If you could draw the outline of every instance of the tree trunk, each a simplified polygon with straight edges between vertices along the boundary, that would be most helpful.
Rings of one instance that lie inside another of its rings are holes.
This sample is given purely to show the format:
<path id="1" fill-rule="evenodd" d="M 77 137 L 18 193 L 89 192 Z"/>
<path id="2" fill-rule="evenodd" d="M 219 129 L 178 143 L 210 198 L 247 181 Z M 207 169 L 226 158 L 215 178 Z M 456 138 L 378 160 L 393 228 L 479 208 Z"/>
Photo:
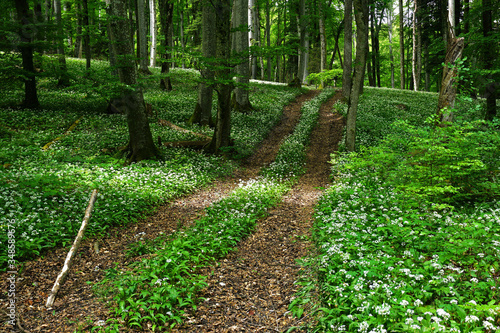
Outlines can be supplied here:
<path id="1" fill-rule="evenodd" d="M 485 96 L 486 98 L 486 120 L 492 120 L 497 115 L 496 106 L 496 91 L 498 84 L 493 79 L 491 74 L 488 74 L 486 78 L 487 83 Z M 491 38 L 493 35 L 493 29 L 492 0 L 483 0 L 482 7 L 483 7 L 482 18 L 483 38 Z M 494 60 L 498 55 L 497 50 L 497 46 L 495 43 L 491 43 L 488 47 L 483 48 L 484 54 L 485 70 L 493 70 Z"/>
<path id="2" fill-rule="evenodd" d="M 373 87 L 376 86 L 376 58 L 375 60 L 376 55 L 375 50 L 375 18 L 374 20 L 375 13 L 374 8 L 374 4 L 370 6 L 369 30 L 371 41 L 372 50 L 368 53 L 372 58 L 367 60 L 367 73 L 369 85 Z"/>
<path id="3" fill-rule="evenodd" d="M 320 72 L 322 72 L 326 70 L 326 51 L 327 47 L 326 42 L 326 33 L 325 28 L 324 15 L 322 5 L 322 0 L 318 2 L 319 27 L 320 47 Z M 321 81 L 321 86 L 324 87 L 326 83 L 322 82 Z"/>
<path id="4" fill-rule="evenodd" d="M 405 59 L 404 54 L 405 50 L 404 45 L 404 17 L 403 0 L 399 0 L 399 19 L 400 41 L 400 87 L 401 89 L 405 89 Z"/>
<path id="5" fill-rule="evenodd" d="M 448 34 L 449 38 L 442 79 L 438 102 L 437 114 L 438 114 L 440 123 L 453 121 L 453 117 L 452 110 L 454 107 L 457 89 L 456 84 L 456 78 L 458 74 L 457 62 L 461 57 L 464 46 L 464 38 L 456 38 L 453 33 L 451 26 Z"/>
<path id="6" fill-rule="evenodd" d="M 348 101 L 351 92 L 352 82 L 352 42 L 352 24 L 353 0 L 345 0 L 344 23 L 344 55 L 343 78 L 343 86 L 342 95 L 344 100 Z"/>
<path id="7" fill-rule="evenodd" d="M 88 0 L 83 0 L 83 10 L 82 21 L 84 28 L 83 43 L 85 51 L 86 63 L 86 68 L 87 72 L 90 69 L 91 65 L 91 57 L 90 36 L 89 11 L 88 8 Z"/>
<path id="8" fill-rule="evenodd" d="M 179 12 L 180 18 L 180 37 L 181 47 L 181 51 L 183 54 L 184 55 L 185 48 L 186 44 L 185 46 L 184 26 L 184 11 L 181 7 L 180 10 L 180 14 Z M 184 57 L 183 55 L 182 63 L 182 67 L 183 69 L 186 68 Z"/>
<path id="9" fill-rule="evenodd" d="M 232 74 L 229 66 L 229 62 L 231 50 L 230 27 L 231 9 L 230 0 L 211 0 L 215 7 L 216 19 L 217 24 L 215 29 L 216 35 L 216 52 L 217 58 L 220 63 L 215 72 L 216 90 L 218 95 L 216 127 L 211 141 L 206 151 L 214 153 L 219 153 L 221 148 L 231 146 L 231 96 L 232 84 L 230 82 L 232 78 Z"/>
<path id="10" fill-rule="evenodd" d="M 249 112 L 252 108 L 249 99 L 249 93 L 248 89 L 249 81 L 249 60 L 248 29 L 248 0 L 235 0 L 234 5 L 234 17 L 233 26 L 236 31 L 233 33 L 234 37 L 234 43 L 233 47 L 239 62 L 236 67 L 236 72 L 237 76 L 236 80 L 237 84 L 234 94 L 234 99 L 232 105 L 234 110 L 240 112 Z"/>
<path id="11" fill-rule="evenodd" d="M 57 49 L 59 65 L 59 70 L 58 77 L 59 75 L 58 84 L 60 86 L 69 86 L 69 78 L 67 73 L 67 69 L 64 48 L 64 29 L 62 24 L 61 13 L 62 8 L 61 7 L 61 0 L 54 0 L 54 10 L 56 19 L 57 31 Z"/>
<path id="12" fill-rule="evenodd" d="M 305 81 L 305 75 L 307 75 L 307 53 L 306 46 L 308 37 L 307 34 L 307 22 L 306 11 L 305 0 L 299 0 L 298 16 L 297 22 L 300 39 L 300 42 L 298 52 L 299 56 L 298 69 L 298 77 L 301 83 Z"/>
<path id="13" fill-rule="evenodd" d="M 392 43 L 392 32 L 393 26 L 392 28 L 393 12 L 392 7 L 389 8 L 388 17 L 388 35 L 389 45 L 390 57 L 391 77 L 391 88 L 395 88 L 394 58 L 393 54 Z"/>
<path id="14" fill-rule="evenodd" d="M 368 0 L 353 0 L 356 21 L 357 33 L 357 39 L 356 54 L 354 74 L 352 85 L 352 91 L 349 98 L 346 128 L 346 147 L 349 152 L 355 151 L 356 120 L 358 104 L 363 85 L 365 68 L 368 52 Z"/>
<path id="15" fill-rule="evenodd" d="M 127 86 L 122 92 L 119 102 L 120 109 L 124 110 L 127 120 L 129 135 L 129 139 L 127 161 L 134 162 L 155 157 L 158 153 L 153 141 L 147 116 L 142 92 L 137 85 L 137 74 L 133 48 L 130 42 L 130 32 L 131 28 L 127 19 L 126 4 L 126 0 L 105 0 L 109 11 L 112 15 L 109 21 L 111 34 L 112 46 L 117 59 L 118 71 L 121 83 Z"/>
<path id="16" fill-rule="evenodd" d="M 267 43 L 266 44 L 268 48 L 268 53 L 271 48 L 271 30 L 270 9 L 270 0 L 266 0 L 266 39 Z M 270 81 L 272 80 L 272 60 L 271 56 L 268 55 L 267 60 L 267 80 Z"/>
<path id="17" fill-rule="evenodd" d="M 171 43 L 172 39 L 171 34 L 171 29 L 173 17 L 173 2 L 166 0 L 159 0 L 160 20 L 160 28 L 164 37 L 162 41 L 162 58 L 161 69 L 162 77 L 160 80 L 160 88 L 167 91 L 171 91 L 172 89 L 171 81 L 169 75 L 170 70 L 171 48 Z"/>
<path id="18" fill-rule="evenodd" d="M 155 0 L 149 0 L 150 20 L 150 31 L 151 39 L 150 60 L 150 66 L 155 68 L 156 64 L 156 55 L 157 33 L 156 12 L 156 5 Z"/>
<path id="19" fill-rule="evenodd" d="M 340 35 L 343 30 L 344 24 L 344 18 L 340 23 L 335 33 L 335 38 L 334 49 L 332 53 L 332 57 L 329 64 L 329 69 L 333 69 L 334 60 L 335 58 L 335 54 L 338 53 L 340 65 L 341 68 L 343 68 L 343 63 L 342 58 L 340 53 L 339 42 Z"/>
<path id="20" fill-rule="evenodd" d="M 29 12 L 29 5 L 27 0 L 17 0 L 15 3 L 18 21 L 20 26 L 19 33 L 20 42 L 18 46 L 21 52 L 23 70 L 25 74 L 24 76 L 25 94 L 22 107 L 27 108 L 39 108 L 40 105 L 38 100 L 36 82 L 35 71 L 33 59 L 33 41 L 34 33 L 36 33 L 37 28 L 33 25 L 32 18 Z"/>
<path id="21" fill-rule="evenodd" d="M 420 12 L 419 4 L 419 0 L 414 0 L 413 23 L 413 45 L 412 64 L 413 80 L 414 92 L 419 90 L 421 71 L 422 64 L 421 59 L 421 37 L 419 17 L 419 10 Z"/>
<path id="22" fill-rule="evenodd" d="M 139 49 L 139 72 L 148 75 L 153 74 L 148 70 L 148 66 L 147 43 L 148 45 L 146 30 L 147 30 L 146 25 L 145 2 L 145 0 L 137 0 L 138 35 L 139 35 L 138 41 L 139 43 L 138 47 Z"/>
<path id="23" fill-rule="evenodd" d="M 214 74 L 213 67 L 214 59 L 216 56 L 216 34 L 215 30 L 216 22 L 216 16 L 214 7 L 208 2 L 203 5 L 202 18 L 202 55 L 206 62 L 202 62 L 201 71 L 202 80 L 198 85 L 198 100 L 192 116 L 188 121 L 188 123 L 195 123 L 204 126 L 208 125 L 213 126 L 212 111 L 213 86 Z"/>

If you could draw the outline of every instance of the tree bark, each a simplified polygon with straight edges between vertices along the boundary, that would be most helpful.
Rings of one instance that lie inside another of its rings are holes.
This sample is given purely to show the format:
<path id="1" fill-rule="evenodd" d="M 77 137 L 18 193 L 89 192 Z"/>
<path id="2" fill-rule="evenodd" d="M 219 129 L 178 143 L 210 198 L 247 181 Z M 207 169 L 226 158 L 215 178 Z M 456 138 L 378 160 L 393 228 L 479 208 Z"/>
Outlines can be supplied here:
<path id="1" fill-rule="evenodd" d="M 18 21 L 20 26 L 19 32 L 20 42 L 18 46 L 21 52 L 24 75 L 25 95 L 22 107 L 29 108 L 39 108 L 40 106 L 37 94 L 35 71 L 33 59 L 33 39 L 37 29 L 33 24 L 31 16 L 29 12 L 29 5 L 27 0 L 17 0 L 15 3 Z"/>
<path id="2" fill-rule="evenodd" d="M 83 10 L 82 21 L 84 29 L 83 40 L 83 46 L 85 50 L 86 64 L 86 68 L 87 72 L 90 69 L 91 65 L 91 57 L 90 36 L 89 11 L 88 8 L 88 0 L 83 0 Z"/>
<path id="3" fill-rule="evenodd" d="M 138 41 L 139 43 L 138 47 L 139 49 L 139 67 L 140 65 L 139 71 L 140 73 L 148 75 L 152 74 L 148 68 L 147 42 L 146 25 L 145 4 L 145 0 L 137 0 L 138 35 L 139 35 Z"/>
<path id="4" fill-rule="evenodd" d="M 230 28 L 231 9 L 230 0 L 212 0 L 215 10 L 217 23 L 215 28 L 216 36 L 216 54 L 219 65 L 215 72 L 216 90 L 218 95 L 217 108 L 217 115 L 215 131 L 207 150 L 212 153 L 219 153 L 221 148 L 231 146 L 231 93 L 232 87 L 231 83 L 232 75 L 229 65 L 229 61 L 231 49 Z"/>
<path id="5" fill-rule="evenodd" d="M 340 23 L 335 33 L 335 36 L 334 49 L 332 53 L 332 57 L 329 64 L 329 69 L 333 69 L 334 60 L 335 58 L 335 54 L 337 53 L 339 57 L 340 67 L 344 69 L 343 64 L 342 58 L 340 52 L 339 41 L 340 35 L 343 30 L 344 24 L 344 18 Z"/>
<path id="6" fill-rule="evenodd" d="M 112 46 L 114 48 L 120 80 L 127 88 L 123 90 L 120 98 L 118 107 L 123 110 L 126 116 L 127 120 L 129 135 L 129 142 L 127 152 L 127 158 L 129 162 L 135 162 L 146 159 L 150 159 L 158 155 L 158 151 L 154 144 L 147 116 L 142 92 L 137 85 L 137 73 L 133 48 L 130 42 L 130 32 L 131 28 L 127 19 L 126 0 L 105 0 L 109 11 L 112 15 L 109 21 L 111 34 Z"/>
<path id="7" fill-rule="evenodd" d="M 267 0 L 266 3 L 266 43 L 268 50 L 268 52 L 270 52 L 271 46 L 271 30 L 270 9 L 270 0 Z M 267 60 L 267 80 L 270 81 L 272 80 L 272 60 L 271 56 L 268 55 Z"/>
<path id="8" fill-rule="evenodd" d="M 252 108 L 249 99 L 249 93 L 248 89 L 250 72 L 249 69 L 249 59 L 248 30 L 248 0 L 235 0 L 234 5 L 234 20 L 233 24 L 236 31 L 234 33 L 234 43 L 233 47 L 239 62 L 236 67 L 236 72 L 237 76 L 236 81 L 237 83 L 234 94 L 234 99 L 232 105 L 234 110 L 240 112 L 249 112 Z"/>
<path id="9" fill-rule="evenodd" d="M 320 47 L 320 72 L 322 72 L 326 70 L 326 51 L 327 47 L 326 42 L 326 35 L 324 17 L 322 2 L 322 0 L 318 2 L 319 27 Z M 321 86 L 324 87 L 326 83 L 322 82 L 321 81 Z"/>
<path id="10" fill-rule="evenodd" d="M 173 17 L 173 2 L 166 0 L 159 0 L 160 20 L 160 28 L 164 37 L 162 41 L 162 58 L 161 69 L 162 77 L 160 80 L 160 88 L 167 91 L 171 91 L 172 89 L 171 81 L 169 75 L 170 70 L 171 48 L 172 39 L 171 30 L 172 23 Z"/>
<path id="11" fill-rule="evenodd" d="M 404 45 L 404 17 L 403 0 L 399 0 L 399 19 L 400 41 L 400 89 L 405 89 L 405 58 L 404 54 L 405 50 Z"/>
<path id="12" fill-rule="evenodd" d="M 421 37 L 419 17 L 419 10 L 420 12 L 419 4 L 419 0 L 414 0 L 413 23 L 413 46 L 412 63 L 413 83 L 414 91 L 419 91 L 422 64 L 421 57 Z"/>
<path id="13" fill-rule="evenodd" d="M 437 114 L 438 114 L 440 123 L 449 122 L 453 120 L 453 115 L 452 110 L 454 107 L 457 89 L 456 84 L 456 79 L 458 75 L 457 62 L 461 57 L 464 47 L 464 38 L 456 38 L 453 34 L 451 27 L 448 34 L 449 38 L 442 79 L 438 102 Z"/>
<path id="14" fill-rule="evenodd" d="M 207 1 L 207 2 L 203 4 L 202 17 L 202 55 L 205 60 L 201 65 L 201 75 L 202 79 L 198 86 L 198 100 L 192 116 L 188 121 L 189 124 L 195 123 L 204 126 L 215 126 L 212 117 L 212 109 L 213 87 L 214 75 L 213 66 L 216 55 L 216 34 L 215 30 L 216 22 L 216 15 L 214 7 Z"/>
<path id="15" fill-rule="evenodd" d="M 150 66 L 155 68 L 156 64 L 156 55 L 157 33 L 156 12 L 156 0 L 149 0 L 150 20 L 150 32 L 151 38 L 150 59 Z"/>
<path id="16" fill-rule="evenodd" d="M 390 57 L 391 77 L 391 88 L 395 89 L 395 82 L 394 63 L 394 58 L 392 46 L 392 33 L 393 25 L 392 27 L 393 19 L 393 12 L 392 7 L 389 8 L 388 17 L 388 34 Z"/>
<path id="17" fill-rule="evenodd" d="M 486 102 L 486 114 L 485 116 L 486 120 L 493 120 L 497 114 L 496 107 L 497 89 L 498 83 L 495 83 L 491 74 L 487 74 L 485 78 L 487 83 L 485 92 Z M 482 18 L 483 38 L 489 38 L 494 34 L 493 29 L 492 0 L 483 0 L 482 7 Z M 492 43 L 487 47 L 483 48 L 484 52 L 484 56 L 485 70 L 492 70 L 494 65 L 494 59 L 498 56 L 497 49 L 497 44 Z"/>
<path id="18" fill-rule="evenodd" d="M 68 76 L 66 62 L 64 48 L 64 30 L 61 17 L 62 17 L 61 9 L 61 0 L 54 0 L 54 8 L 56 20 L 57 28 L 57 49 L 59 65 L 59 70 L 58 77 L 59 75 L 58 84 L 60 86 L 69 86 L 69 78 Z"/>
<path id="19" fill-rule="evenodd" d="M 343 78 L 343 84 L 342 97 L 348 102 L 351 91 L 352 83 L 352 43 L 353 45 L 352 36 L 352 24 L 353 0 L 345 0 L 344 19 L 344 55 Z"/>
<path id="20" fill-rule="evenodd" d="M 349 98 L 348 107 L 348 111 L 346 127 L 346 145 L 347 151 L 351 152 L 355 151 L 356 120 L 358 104 L 363 85 L 365 68 L 368 52 L 368 0 L 353 0 L 357 31 L 357 40 L 355 66 L 352 87 L 352 91 Z"/>

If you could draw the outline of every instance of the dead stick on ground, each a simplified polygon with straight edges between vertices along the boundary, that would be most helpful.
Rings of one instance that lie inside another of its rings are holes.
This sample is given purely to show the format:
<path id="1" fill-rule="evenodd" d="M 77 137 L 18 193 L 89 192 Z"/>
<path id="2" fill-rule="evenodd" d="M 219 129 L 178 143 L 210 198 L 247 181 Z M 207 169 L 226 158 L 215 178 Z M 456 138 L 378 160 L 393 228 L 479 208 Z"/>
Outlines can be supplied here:
<path id="1" fill-rule="evenodd" d="M 78 249 L 92 212 L 97 196 L 97 189 L 94 189 L 91 196 L 87 209 L 79 231 L 71 248 L 67 256 L 63 267 L 60 274 L 58 275 L 51 292 L 48 298 L 46 303 L 46 307 L 50 309 L 53 304 L 61 285 L 69 272 L 70 266 L 71 266 L 74 255 Z"/>

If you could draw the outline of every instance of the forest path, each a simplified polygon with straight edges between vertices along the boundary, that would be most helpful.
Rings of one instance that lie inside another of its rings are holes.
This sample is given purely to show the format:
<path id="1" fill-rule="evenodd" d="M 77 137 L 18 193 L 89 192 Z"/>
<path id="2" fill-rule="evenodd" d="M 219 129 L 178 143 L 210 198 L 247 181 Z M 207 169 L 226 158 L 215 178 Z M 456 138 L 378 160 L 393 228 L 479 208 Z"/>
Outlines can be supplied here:
<path id="1" fill-rule="evenodd" d="M 337 150 L 337 145 L 342 136 L 343 121 L 340 116 L 331 112 L 333 104 L 340 98 L 340 92 L 321 106 L 319 122 L 312 134 L 307 153 L 307 172 L 284 198 L 278 206 L 268 212 L 268 217 L 259 221 L 255 232 L 239 244 L 238 249 L 219 262 L 217 266 L 206 269 L 208 286 L 202 295 L 206 300 L 188 318 L 185 325 L 172 332 L 283 332 L 292 327 L 302 323 L 287 310 L 297 288 L 295 284 L 300 268 L 295 261 L 308 255 L 310 232 L 313 222 L 312 216 L 314 207 L 321 192 L 318 188 L 328 186 L 330 171 L 330 153 Z"/>
<path id="2" fill-rule="evenodd" d="M 280 206 L 270 211 L 268 218 L 260 222 L 256 233 L 240 244 L 238 251 L 224 259 L 207 281 L 210 285 L 203 296 L 211 299 L 200 305 L 199 310 L 190 319 L 190 323 L 181 331 L 200 332 L 232 332 L 236 327 L 253 332 L 271 332 L 294 323 L 292 317 L 284 314 L 295 289 L 293 285 L 298 269 L 294 261 L 306 254 L 307 243 L 298 241 L 310 232 L 312 208 L 319 193 L 314 187 L 323 186 L 328 182 L 329 167 L 327 161 L 341 135 L 342 120 L 329 113 L 335 97 L 324 105 L 318 126 L 315 130 L 308 153 L 308 171 L 290 193 L 285 196 Z M 284 108 L 282 120 L 272 131 L 260 147 L 232 176 L 216 181 L 206 188 L 162 206 L 151 216 L 127 228 L 116 228 L 110 231 L 108 237 L 98 240 L 99 250 L 95 250 L 95 240 L 87 239 L 82 242 L 67 280 L 61 288 L 52 310 L 48 311 L 44 305 L 53 283 L 63 264 L 68 249 L 57 249 L 35 260 L 26 262 L 16 289 L 19 326 L 30 332 L 86 332 L 99 322 L 112 317 L 107 302 L 95 295 L 87 281 L 96 282 L 103 279 L 103 270 L 114 267 L 124 268 L 133 261 L 142 260 L 142 256 L 133 258 L 126 256 L 130 244 L 142 239 L 153 239 L 163 234 L 171 234 L 177 229 L 187 226 L 200 216 L 208 205 L 228 195 L 240 181 L 256 177 L 260 168 L 272 162 L 283 139 L 292 132 L 300 117 L 300 110 L 303 103 L 315 97 L 319 91 L 308 91 Z M 226 283 L 224 289 L 220 282 Z M 232 286 L 233 294 L 228 292 Z M 239 297 L 242 301 L 236 304 Z"/>

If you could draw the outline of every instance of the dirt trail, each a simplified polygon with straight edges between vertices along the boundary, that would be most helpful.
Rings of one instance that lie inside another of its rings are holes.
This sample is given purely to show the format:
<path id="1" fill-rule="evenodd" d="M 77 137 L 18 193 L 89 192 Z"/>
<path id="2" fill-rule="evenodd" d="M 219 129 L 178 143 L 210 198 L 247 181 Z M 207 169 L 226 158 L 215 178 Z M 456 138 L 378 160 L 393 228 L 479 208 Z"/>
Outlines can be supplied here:
<path id="1" fill-rule="evenodd" d="M 328 156 L 340 138 L 342 122 L 325 110 L 331 110 L 331 105 L 323 109 L 319 126 L 314 132 L 309 153 L 308 171 L 299 183 L 284 199 L 280 206 L 270 211 L 269 217 L 260 223 L 256 232 L 241 244 L 238 251 L 224 259 L 209 278 L 209 285 L 203 296 L 209 298 L 190 319 L 190 323 L 178 331 L 203 332 L 230 332 L 245 329 L 250 332 L 273 332 L 290 326 L 295 321 L 285 312 L 295 289 L 293 285 L 298 268 L 294 260 L 306 254 L 307 243 L 298 240 L 308 233 L 312 209 L 319 192 L 313 188 L 328 183 Z M 316 96 L 316 90 L 300 96 L 285 108 L 282 119 L 255 153 L 230 177 L 217 181 L 207 188 L 158 208 L 155 214 L 126 229 L 118 228 L 111 231 L 109 237 L 99 240 L 99 253 L 94 250 L 94 240 L 85 240 L 82 244 L 67 280 L 60 290 L 52 311 L 47 311 L 44 306 L 48 294 L 66 256 L 66 249 L 57 249 L 36 260 L 26 262 L 16 290 L 18 297 L 17 308 L 20 317 L 19 326 L 30 332 L 72 332 L 76 330 L 87 331 L 100 320 L 105 320 L 110 317 L 105 303 L 94 295 L 87 281 L 100 281 L 103 276 L 103 270 L 112 267 L 117 263 L 123 267 L 132 260 L 126 256 L 128 245 L 141 239 L 153 239 L 162 234 L 170 234 L 175 230 L 190 223 L 202 214 L 205 207 L 225 196 L 234 189 L 239 179 L 248 179 L 256 176 L 261 167 L 273 161 L 282 140 L 292 132 L 299 118 L 302 103 Z M 2 289 L 6 290 L 6 278 L 2 278 Z M 4 328 L 1 322 L 0 331 Z"/>
<path id="2" fill-rule="evenodd" d="M 210 275 L 207 281 L 209 285 L 202 296 L 206 299 L 190 317 L 186 324 L 172 332 L 283 332 L 301 322 L 292 316 L 288 308 L 296 289 L 295 283 L 300 267 L 296 264 L 296 260 L 307 255 L 310 243 L 303 240 L 309 238 L 312 221 L 313 208 L 321 192 L 318 188 L 326 186 L 329 182 L 330 167 L 328 163 L 331 152 L 335 151 L 341 138 L 343 122 L 340 116 L 331 113 L 332 105 L 341 96 L 337 95 L 321 107 L 319 122 L 313 133 L 308 151 L 307 172 L 284 198 L 280 205 L 269 211 L 269 216 L 258 223 L 257 230 L 248 238 L 240 243 L 238 250 L 221 261 L 218 266 L 205 272 Z"/>

